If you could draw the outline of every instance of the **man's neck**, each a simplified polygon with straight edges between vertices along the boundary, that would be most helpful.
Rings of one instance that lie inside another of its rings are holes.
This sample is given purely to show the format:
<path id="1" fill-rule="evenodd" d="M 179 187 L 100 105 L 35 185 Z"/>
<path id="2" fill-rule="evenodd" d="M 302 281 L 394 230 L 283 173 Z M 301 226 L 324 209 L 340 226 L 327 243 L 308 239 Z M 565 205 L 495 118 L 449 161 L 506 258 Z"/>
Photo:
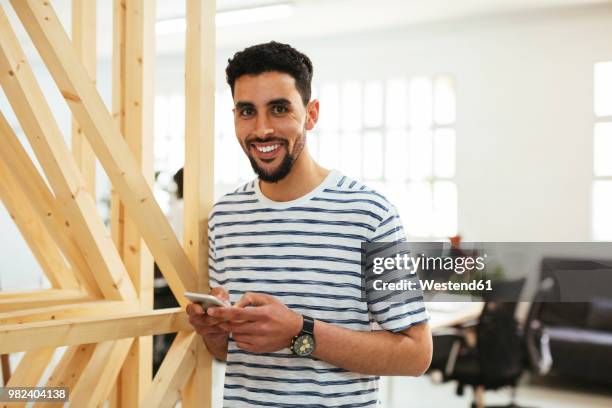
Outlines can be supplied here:
<path id="1" fill-rule="evenodd" d="M 305 149 L 294 164 L 288 175 L 278 182 L 270 182 L 260 181 L 260 190 L 266 197 L 274 201 L 283 202 L 295 200 L 307 194 L 316 188 L 326 178 L 330 171 L 317 164 L 312 158 L 307 150 Z"/>

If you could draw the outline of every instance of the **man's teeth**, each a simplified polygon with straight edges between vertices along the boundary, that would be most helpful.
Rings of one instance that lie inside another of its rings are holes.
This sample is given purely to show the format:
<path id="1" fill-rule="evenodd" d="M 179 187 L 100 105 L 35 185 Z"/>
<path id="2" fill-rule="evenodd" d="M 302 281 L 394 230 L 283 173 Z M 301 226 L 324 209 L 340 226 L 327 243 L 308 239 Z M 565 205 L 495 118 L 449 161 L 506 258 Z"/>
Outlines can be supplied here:
<path id="1" fill-rule="evenodd" d="M 261 147 L 257 147 L 257 149 L 261 152 L 265 153 L 270 152 L 277 149 L 279 146 L 279 144 L 275 144 L 275 145 Z"/>

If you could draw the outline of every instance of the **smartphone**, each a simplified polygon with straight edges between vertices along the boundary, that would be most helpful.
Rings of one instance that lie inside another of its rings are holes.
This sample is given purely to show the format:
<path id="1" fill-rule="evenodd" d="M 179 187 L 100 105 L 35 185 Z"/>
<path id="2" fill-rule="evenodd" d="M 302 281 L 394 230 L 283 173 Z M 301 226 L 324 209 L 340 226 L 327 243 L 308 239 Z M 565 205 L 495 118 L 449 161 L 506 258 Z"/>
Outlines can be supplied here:
<path id="1" fill-rule="evenodd" d="M 229 301 L 227 303 L 212 295 L 205 294 L 193 292 L 185 292 L 184 295 L 189 300 L 202 306 L 205 311 L 210 307 L 225 307 L 230 306 Z"/>

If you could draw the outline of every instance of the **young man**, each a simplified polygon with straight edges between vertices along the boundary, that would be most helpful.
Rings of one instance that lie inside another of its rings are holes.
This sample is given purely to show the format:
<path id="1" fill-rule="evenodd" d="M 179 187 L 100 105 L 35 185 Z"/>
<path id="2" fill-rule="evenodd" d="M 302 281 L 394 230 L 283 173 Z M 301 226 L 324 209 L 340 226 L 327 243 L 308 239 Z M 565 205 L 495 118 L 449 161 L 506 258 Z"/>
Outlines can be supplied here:
<path id="1" fill-rule="evenodd" d="M 315 162 L 308 151 L 307 132 L 313 129 L 319 117 L 319 101 L 311 99 L 312 64 L 309 58 L 288 45 L 272 42 L 250 47 L 234 55 L 226 68 L 227 80 L 233 93 L 236 136 L 258 177 L 223 197 L 215 206 L 209 218 L 210 265 L 211 294 L 234 303 L 232 307 L 212 308 L 205 314 L 199 305 L 190 305 L 187 309 L 191 323 L 213 355 L 227 362 L 223 406 L 238 407 L 264 406 L 269 407 L 377 407 L 379 375 L 421 375 L 429 366 L 432 350 L 426 311 L 420 299 L 405 303 L 368 303 L 361 297 L 361 242 L 392 242 L 404 240 L 401 222 L 394 207 L 380 194 L 336 171 L 325 169 Z"/>

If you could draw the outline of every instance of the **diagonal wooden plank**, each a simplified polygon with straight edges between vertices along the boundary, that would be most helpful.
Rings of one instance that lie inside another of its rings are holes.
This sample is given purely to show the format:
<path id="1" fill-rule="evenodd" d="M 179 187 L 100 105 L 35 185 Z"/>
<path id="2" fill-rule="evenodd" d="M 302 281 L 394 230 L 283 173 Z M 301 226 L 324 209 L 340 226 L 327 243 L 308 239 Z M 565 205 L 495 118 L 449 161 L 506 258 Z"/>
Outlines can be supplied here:
<path id="1" fill-rule="evenodd" d="M 206 294 L 209 288 L 208 267 L 208 216 L 214 204 L 214 114 L 215 92 L 215 1 L 186 0 L 186 24 L 185 99 L 186 109 L 185 139 L 184 206 L 184 245 L 187 253 L 198 274 L 198 289 Z M 196 368 L 183 393 L 183 404 L 184 408 L 210 407 L 212 403 L 212 356 L 200 340 L 196 348 Z"/>
<path id="2" fill-rule="evenodd" d="M 36 387 L 38 384 L 47 367 L 52 361 L 55 350 L 55 348 L 43 348 L 25 353 L 11 377 L 6 387 Z M 27 403 L 13 403 L 6 405 L 2 405 L 2 407 L 26 407 Z"/>
<path id="3" fill-rule="evenodd" d="M 169 407 L 173 407 L 180 397 L 180 391 L 189 379 L 194 369 L 196 362 L 196 341 L 202 341 L 200 337 L 192 332 L 181 332 L 178 333 L 167 354 L 154 379 L 146 398 L 140 404 L 140 408 L 158 407 L 162 408 Z"/>
<path id="4" fill-rule="evenodd" d="M 106 234 L 105 227 L 97 212 L 95 202 L 84 186 L 83 180 L 71 154 L 67 148 L 62 135 L 5 14 L 4 10 L 0 8 L 0 82 L 42 167 L 43 167 L 57 199 L 74 230 L 75 235 L 81 244 L 84 255 L 105 298 L 117 300 L 136 298 L 136 293 L 123 264 L 111 240 Z M 93 86 L 89 80 L 88 85 Z"/>
<path id="5" fill-rule="evenodd" d="M 160 267 L 179 303 L 184 306 L 188 303 L 183 294 L 184 289 L 196 289 L 196 274 L 165 216 L 157 204 L 150 188 L 99 95 L 87 75 L 49 2 L 34 0 L 13 1 L 12 5 L 21 20 L 72 111 L 85 133 L 91 145 L 133 219 Z M 9 69 L 15 69 L 20 60 L 13 60 Z"/>
<path id="6" fill-rule="evenodd" d="M 191 327 L 184 311 L 180 308 L 174 308 L 143 312 L 138 312 L 100 317 L 90 317 L 67 319 L 56 321 L 35 322 L 1 326 L 0 331 L 0 354 L 34 349 L 44 347 L 55 347 L 135 337 L 169 333 L 180 331 L 189 331 Z"/>
<path id="7" fill-rule="evenodd" d="M 40 174 L 34 165 L 5 118 L 0 111 L 0 138 L 2 142 L 0 146 L 0 159 L 11 169 L 15 180 L 28 198 L 30 203 L 42 221 L 47 231 L 56 243 L 68 261 L 75 277 L 83 289 L 94 296 L 101 297 L 102 294 L 90 269 L 78 246 L 69 222 L 63 215 L 59 205 Z"/>
<path id="8" fill-rule="evenodd" d="M 0 201 L 2 201 L 21 233 L 42 270 L 49 280 L 53 288 L 80 289 L 80 285 L 67 265 L 55 242 L 46 229 L 38 214 L 33 208 L 28 198 L 13 175 L 11 170 L 0 157 Z"/>
<path id="9" fill-rule="evenodd" d="M 71 405 L 77 407 L 97 407 L 102 406 L 104 401 L 110 392 L 116 380 L 122 366 L 127 356 L 134 339 L 124 339 L 122 340 L 105 342 L 98 344 L 92 356 L 71 393 L 70 397 Z"/>
<path id="10" fill-rule="evenodd" d="M 72 43 L 92 81 L 95 85 L 96 79 L 97 48 L 96 43 L 96 0 L 72 0 Z M 85 185 L 95 199 L 96 193 L 96 159 L 95 155 L 77 122 L 73 119 L 72 128 L 72 151 L 76 161 L 85 181 Z"/>

